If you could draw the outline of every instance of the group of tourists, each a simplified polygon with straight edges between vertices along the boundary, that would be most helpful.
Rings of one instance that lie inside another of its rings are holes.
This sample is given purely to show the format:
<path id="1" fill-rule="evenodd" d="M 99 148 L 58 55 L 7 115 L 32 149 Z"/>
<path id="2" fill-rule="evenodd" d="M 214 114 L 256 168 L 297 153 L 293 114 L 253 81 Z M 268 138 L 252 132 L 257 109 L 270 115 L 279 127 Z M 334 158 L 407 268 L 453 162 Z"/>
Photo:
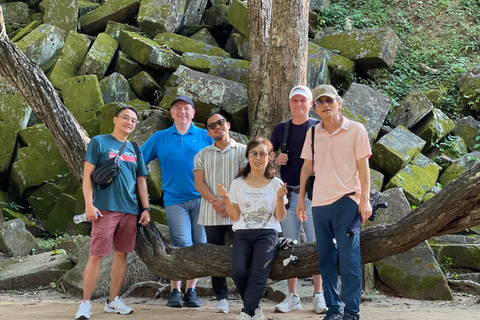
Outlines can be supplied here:
<path id="1" fill-rule="evenodd" d="M 83 186 L 86 220 L 92 222 L 90 256 L 84 271 L 83 286 L 83 298 L 75 319 L 89 319 L 92 313 L 90 300 L 99 275 L 101 259 L 110 254 L 113 246 L 114 256 L 110 275 L 111 279 L 110 292 L 104 308 L 105 313 L 129 314 L 134 312 L 119 296 L 125 275 L 127 253 L 134 251 L 137 223 L 146 226 L 150 221 L 150 211 L 145 177 L 147 173 L 145 165 L 155 159 L 159 160 L 162 173 L 163 200 L 173 246 L 184 247 L 199 243 L 225 245 L 225 235 L 229 234 L 233 242 L 232 266 L 231 275 L 244 304 L 238 320 L 261 320 L 266 319 L 259 305 L 278 246 L 280 232 L 286 238 L 300 241 L 300 231 L 303 224 L 307 242 L 316 242 L 319 255 L 319 274 L 314 275 L 313 312 L 325 315 L 324 320 L 358 319 L 362 282 L 359 232 L 348 238 L 346 230 L 359 213 L 364 221 L 371 215 L 369 157 L 371 153 L 367 132 L 361 124 L 346 118 L 339 113 L 343 101 L 332 85 L 320 85 L 312 91 L 307 86 L 297 86 L 291 89 L 288 102 L 292 116 L 290 120 L 276 124 L 270 139 L 255 137 L 246 146 L 233 140 L 229 133 L 230 125 L 225 114 L 214 112 L 206 117 L 204 130 L 191 123 L 196 111 L 193 101 L 185 96 L 179 96 L 172 102 L 170 111 L 174 124 L 168 129 L 154 133 L 139 150 L 134 143 L 129 142 L 120 157 L 121 172 L 107 188 L 102 189 L 91 181 L 91 173 L 109 159 L 115 157 L 137 124 L 138 115 L 134 107 L 123 107 L 117 110 L 113 120 L 115 126 L 112 134 L 96 136 L 89 143 L 85 159 Z M 167 307 L 198 307 L 202 304 L 195 290 L 197 279 L 187 279 L 183 295 L 180 280 L 171 279 Z M 274 308 L 278 312 L 290 312 L 302 308 L 297 290 L 297 278 L 292 278 L 288 280 L 288 293 L 283 301 Z M 212 277 L 212 284 L 217 300 L 216 312 L 229 313 L 227 282 L 225 277 Z M 306 181 L 313 172 L 316 176 L 311 201 L 306 195 Z M 308 116 L 312 105 L 321 122 Z M 342 302 L 339 292 L 338 269 L 342 278 Z M 276 170 L 279 166 L 281 179 L 277 177 Z"/>

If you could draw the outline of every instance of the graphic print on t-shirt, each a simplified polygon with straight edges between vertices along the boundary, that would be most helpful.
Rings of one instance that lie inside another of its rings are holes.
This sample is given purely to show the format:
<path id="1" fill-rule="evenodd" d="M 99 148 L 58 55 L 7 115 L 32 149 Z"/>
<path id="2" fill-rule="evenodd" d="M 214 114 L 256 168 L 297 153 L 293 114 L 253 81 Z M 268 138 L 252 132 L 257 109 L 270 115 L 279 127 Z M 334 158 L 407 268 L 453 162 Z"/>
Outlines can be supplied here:
<path id="1" fill-rule="evenodd" d="M 120 155 L 120 160 L 129 162 L 136 163 L 136 156 L 130 152 L 126 151 L 125 150 L 121 156 Z M 109 153 L 109 159 L 116 157 L 119 151 L 120 150 L 110 150 Z"/>
<path id="2" fill-rule="evenodd" d="M 248 192 L 248 191 L 244 194 L 251 200 L 247 203 L 243 203 L 241 210 L 245 223 L 246 229 L 260 229 L 264 228 L 270 219 L 272 215 L 271 209 L 266 205 L 265 201 L 261 201 L 267 196 L 262 192 Z"/>

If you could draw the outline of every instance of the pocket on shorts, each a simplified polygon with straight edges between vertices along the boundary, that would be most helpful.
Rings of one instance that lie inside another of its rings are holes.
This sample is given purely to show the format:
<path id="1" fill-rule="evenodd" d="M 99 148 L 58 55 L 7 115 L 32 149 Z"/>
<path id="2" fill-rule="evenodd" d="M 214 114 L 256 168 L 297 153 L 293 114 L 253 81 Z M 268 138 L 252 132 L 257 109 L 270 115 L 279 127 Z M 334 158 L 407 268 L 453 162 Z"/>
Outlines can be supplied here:
<path id="1" fill-rule="evenodd" d="M 95 226 L 93 227 L 92 228 L 92 234 L 99 236 L 101 236 L 103 232 L 103 230 L 104 228 L 99 226 Z"/>

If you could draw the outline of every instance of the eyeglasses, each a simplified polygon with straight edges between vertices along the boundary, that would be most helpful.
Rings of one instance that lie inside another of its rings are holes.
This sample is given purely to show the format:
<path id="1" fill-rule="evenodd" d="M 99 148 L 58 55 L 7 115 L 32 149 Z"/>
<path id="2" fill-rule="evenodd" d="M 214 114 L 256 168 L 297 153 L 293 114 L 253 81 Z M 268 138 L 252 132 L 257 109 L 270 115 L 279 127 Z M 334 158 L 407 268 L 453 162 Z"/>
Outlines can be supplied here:
<path id="1" fill-rule="evenodd" d="M 132 122 L 130 123 L 135 124 L 137 123 L 137 119 L 133 118 L 134 117 L 130 117 L 127 115 L 121 115 L 123 116 L 118 116 L 122 118 L 127 122 Z"/>
<path id="2" fill-rule="evenodd" d="M 250 151 L 249 154 L 250 157 L 253 158 L 257 158 L 257 156 L 260 156 L 261 159 L 265 159 L 268 155 L 268 153 L 263 151 L 259 153 L 258 153 L 255 151 Z"/>
<path id="3" fill-rule="evenodd" d="M 217 126 L 221 126 L 225 125 L 226 120 L 225 119 L 221 119 L 215 122 L 213 122 L 207 125 L 208 128 L 212 130 L 216 129 Z"/>
<path id="4" fill-rule="evenodd" d="M 321 101 L 319 100 L 315 101 L 315 107 L 317 107 L 321 106 L 325 103 L 329 105 L 333 104 L 334 103 L 334 99 L 333 98 L 329 98 L 323 101 Z"/>

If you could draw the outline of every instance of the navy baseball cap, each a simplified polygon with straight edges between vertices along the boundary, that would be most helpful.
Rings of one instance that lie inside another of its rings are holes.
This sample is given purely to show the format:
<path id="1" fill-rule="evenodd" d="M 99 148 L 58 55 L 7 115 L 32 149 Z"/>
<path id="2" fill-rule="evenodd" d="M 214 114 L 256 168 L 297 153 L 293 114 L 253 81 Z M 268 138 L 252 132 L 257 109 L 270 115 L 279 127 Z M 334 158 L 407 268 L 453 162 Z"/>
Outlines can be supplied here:
<path id="1" fill-rule="evenodd" d="M 183 101 L 191 105 L 193 109 L 194 107 L 195 109 L 193 101 L 189 98 L 186 96 L 185 96 L 181 95 L 183 96 L 178 96 L 171 104 L 172 107 L 177 101 Z"/>

